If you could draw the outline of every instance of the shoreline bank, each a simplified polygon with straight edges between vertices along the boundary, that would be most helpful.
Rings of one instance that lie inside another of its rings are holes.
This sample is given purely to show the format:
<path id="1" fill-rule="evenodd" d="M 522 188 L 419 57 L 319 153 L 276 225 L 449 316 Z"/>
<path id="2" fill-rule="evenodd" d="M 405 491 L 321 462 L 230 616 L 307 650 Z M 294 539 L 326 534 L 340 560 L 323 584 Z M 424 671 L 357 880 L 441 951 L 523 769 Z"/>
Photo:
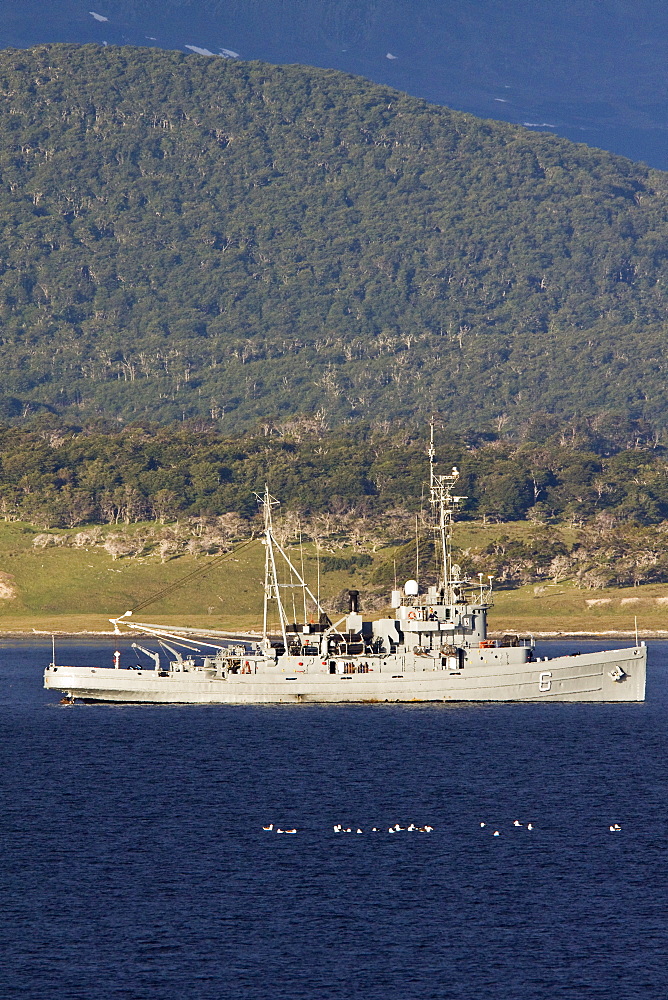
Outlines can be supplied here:
<path id="1" fill-rule="evenodd" d="M 18 638 L 49 638 L 53 636 L 63 638 L 112 638 L 120 636 L 112 630 L 96 630 L 92 629 L 68 630 L 48 629 L 31 627 L 23 629 L 0 629 L 0 640 Z M 594 631 L 556 630 L 542 631 L 526 629 L 536 640 L 573 639 L 635 639 L 635 630 L 608 630 Z M 660 629 L 656 630 L 639 628 L 637 634 L 639 640 L 656 639 L 668 639 L 668 629 Z M 128 630 L 121 633 L 120 638 L 146 638 L 146 633 L 139 631 Z M 487 635 L 492 639 L 499 639 L 508 633 L 491 629 Z M 248 635 L 251 630 L 239 629 L 238 631 Z"/>

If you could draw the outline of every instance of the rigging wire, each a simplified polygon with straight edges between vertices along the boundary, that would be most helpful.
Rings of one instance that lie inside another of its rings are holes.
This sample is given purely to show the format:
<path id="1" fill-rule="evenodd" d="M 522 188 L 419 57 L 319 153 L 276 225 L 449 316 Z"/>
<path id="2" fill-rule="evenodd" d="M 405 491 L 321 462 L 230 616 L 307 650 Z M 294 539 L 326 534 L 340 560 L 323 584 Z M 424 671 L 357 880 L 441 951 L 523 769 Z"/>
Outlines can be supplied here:
<path id="1" fill-rule="evenodd" d="M 298 521 L 299 531 L 299 542 L 301 562 L 301 572 L 302 582 L 305 578 L 304 571 L 304 556 L 301 523 L 302 522 Z M 307 620 L 307 611 L 306 588 L 302 586 L 303 602 L 304 624 Z"/>
<path id="2" fill-rule="evenodd" d="M 230 551 L 219 555 L 206 565 L 199 567 L 165 587 L 161 590 L 137 604 L 131 610 L 133 614 L 145 608 L 159 600 L 169 595 L 183 586 L 204 575 L 227 559 L 235 555 L 256 539 L 252 538 L 242 543 L 238 546 Z"/>
<path id="3" fill-rule="evenodd" d="M 416 513 L 415 522 L 415 527 L 416 549 L 416 580 L 420 581 L 419 580 L 419 559 L 420 555 L 419 538 L 418 520 L 418 516 Z"/>
<path id="4" fill-rule="evenodd" d="M 297 623 L 296 607 L 295 596 L 295 587 L 298 585 L 294 582 L 295 578 L 291 564 L 290 566 L 290 585 L 292 602 L 293 618 L 293 625 Z M 287 546 L 287 539 L 286 541 L 286 548 Z"/>

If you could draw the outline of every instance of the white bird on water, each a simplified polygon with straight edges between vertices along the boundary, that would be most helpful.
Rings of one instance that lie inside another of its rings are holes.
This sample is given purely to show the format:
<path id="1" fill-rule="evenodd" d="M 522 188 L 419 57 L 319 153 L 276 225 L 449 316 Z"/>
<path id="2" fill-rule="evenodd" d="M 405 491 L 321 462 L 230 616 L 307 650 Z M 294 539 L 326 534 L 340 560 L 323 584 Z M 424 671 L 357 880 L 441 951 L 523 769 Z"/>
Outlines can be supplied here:
<path id="1" fill-rule="evenodd" d="M 494 831 L 493 836 L 496 837 L 500 836 L 500 834 L 498 830 L 496 831 Z"/>
<path id="2" fill-rule="evenodd" d="M 484 828 L 486 825 L 486 823 L 484 822 L 480 822 L 480 828 Z"/>
<path id="3" fill-rule="evenodd" d="M 513 826 L 516 827 L 522 827 L 523 824 L 521 823 L 516 819 L 513 823 Z"/>
<path id="4" fill-rule="evenodd" d="M 533 825 L 530 821 L 527 825 L 527 831 L 528 829 L 530 831 L 534 829 Z"/>
<path id="5" fill-rule="evenodd" d="M 263 830 L 266 831 L 272 831 L 273 829 L 273 823 L 267 826 L 263 826 Z"/>

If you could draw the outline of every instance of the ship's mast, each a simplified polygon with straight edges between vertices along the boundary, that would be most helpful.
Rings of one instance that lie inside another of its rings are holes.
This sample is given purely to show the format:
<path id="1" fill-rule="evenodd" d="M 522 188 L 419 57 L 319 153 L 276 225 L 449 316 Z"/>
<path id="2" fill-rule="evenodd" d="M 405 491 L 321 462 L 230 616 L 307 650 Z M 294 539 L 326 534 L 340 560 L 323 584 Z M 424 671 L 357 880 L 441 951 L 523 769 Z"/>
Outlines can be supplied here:
<path id="1" fill-rule="evenodd" d="M 446 475 L 435 474 L 434 424 L 433 419 L 430 423 L 430 444 L 428 453 L 430 466 L 430 500 L 432 507 L 436 547 L 440 555 L 440 571 L 439 590 L 443 590 L 445 603 L 455 603 L 454 583 L 452 569 L 452 531 L 457 504 L 467 497 L 453 495 L 453 490 L 459 478 L 459 470 L 454 466 L 451 473 Z"/>
<path id="2" fill-rule="evenodd" d="M 306 611 L 306 597 L 308 596 L 315 606 L 318 614 L 322 616 L 324 612 L 319 600 L 313 593 L 283 547 L 277 540 L 273 533 L 272 508 L 278 506 L 280 502 L 269 493 L 267 484 L 263 494 L 254 493 L 263 510 L 264 518 L 265 569 L 263 621 L 263 635 L 266 645 L 268 638 L 268 602 L 273 599 L 277 604 L 281 629 L 286 652 L 288 651 L 287 632 L 287 620 L 279 588 L 297 586 L 303 589 L 304 610 Z M 276 564 L 276 550 L 283 559 L 291 572 L 291 579 L 296 578 L 298 584 L 279 584 Z"/>
<path id="3" fill-rule="evenodd" d="M 280 595 L 278 577 L 275 558 L 272 519 L 272 508 L 279 505 L 279 501 L 270 495 L 267 484 L 263 494 L 254 494 L 263 508 L 264 523 L 265 565 L 263 619 L 263 637 L 266 645 L 268 637 L 268 606 L 271 599 L 275 599 L 277 604 L 285 651 L 288 650 L 287 632 L 285 615 Z"/>

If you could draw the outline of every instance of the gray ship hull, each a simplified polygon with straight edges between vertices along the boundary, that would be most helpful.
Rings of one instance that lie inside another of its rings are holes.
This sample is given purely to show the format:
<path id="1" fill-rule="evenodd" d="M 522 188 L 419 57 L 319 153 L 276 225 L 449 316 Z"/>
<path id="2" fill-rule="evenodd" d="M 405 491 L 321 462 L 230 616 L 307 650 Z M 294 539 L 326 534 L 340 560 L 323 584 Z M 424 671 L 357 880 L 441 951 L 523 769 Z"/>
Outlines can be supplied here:
<path id="1" fill-rule="evenodd" d="M 642 645 L 626 649 L 587 653 L 523 663 L 467 662 L 464 668 L 456 672 L 443 669 L 404 669 L 414 664 L 401 657 L 372 672 L 339 675 L 322 672 L 294 672 L 290 665 L 250 674 L 228 674 L 224 678 L 202 668 L 160 676 L 158 671 L 64 666 L 46 668 L 44 686 L 85 701 L 186 704 L 361 703 L 396 702 L 519 702 L 523 701 L 590 702 L 641 702 L 645 698 L 646 647 Z"/>

